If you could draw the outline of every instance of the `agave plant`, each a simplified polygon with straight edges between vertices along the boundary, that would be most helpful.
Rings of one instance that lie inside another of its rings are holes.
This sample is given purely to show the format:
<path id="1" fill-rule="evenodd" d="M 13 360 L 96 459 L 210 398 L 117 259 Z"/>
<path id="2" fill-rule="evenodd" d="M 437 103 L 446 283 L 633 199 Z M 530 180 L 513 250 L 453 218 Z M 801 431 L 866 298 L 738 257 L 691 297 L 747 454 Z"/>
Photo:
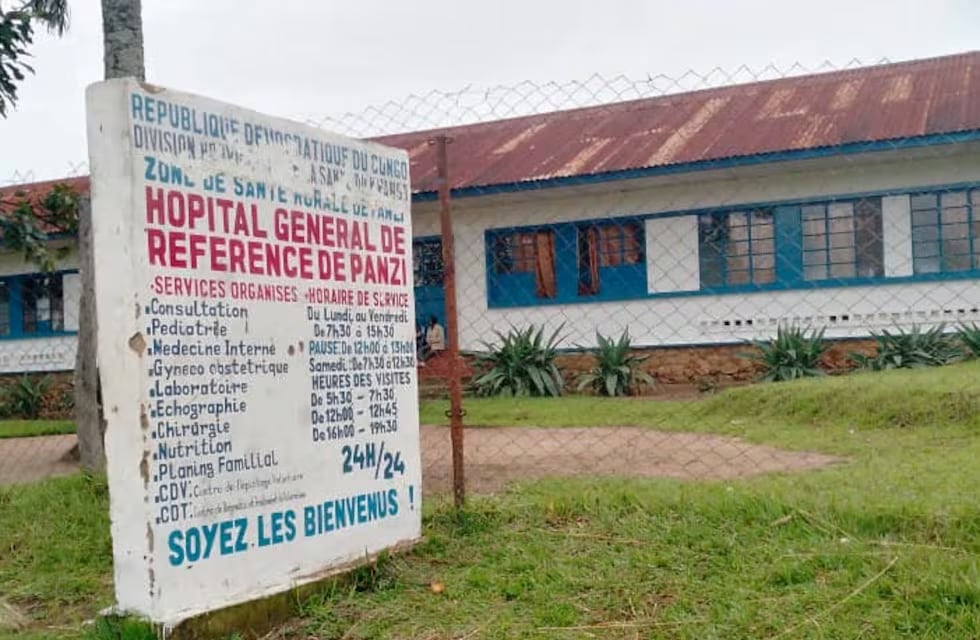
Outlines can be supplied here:
<path id="1" fill-rule="evenodd" d="M 960 341 L 966 350 L 969 357 L 976 358 L 980 358 L 980 327 L 974 323 L 969 325 L 961 324 L 957 334 Z"/>
<path id="2" fill-rule="evenodd" d="M 757 351 L 744 356 L 761 364 L 764 370 L 759 380 L 773 382 L 825 375 L 818 365 L 826 349 L 824 338 L 824 329 L 810 331 L 794 326 L 778 328 L 776 337 L 765 341 L 756 340 L 749 342 L 757 347 Z"/>
<path id="3" fill-rule="evenodd" d="M 939 324 L 931 329 L 923 330 L 915 324 L 908 332 L 900 328 L 894 332 L 885 330 L 878 334 L 872 334 L 876 344 L 876 351 L 873 357 L 855 353 L 850 356 L 861 368 L 877 371 L 906 368 L 919 368 L 949 364 L 964 357 L 963 351 L 956 341 L 956 337 L 947 333 L 945 324 Z"/>
<path id="4" fill-rule="evenodd" d="M 29 420 L 38 418 L 44 405 L 44 401 L 51 384 L 50 380 L 47 376 L 41 377 L 34 377 L 25 374 L 5 390 L 3 401 L 4 411 L 15 417 Z"/>
<path id="5" fill-rule="evenodd" d="M 598 394 L 612 397 L 633 394 L 639 386 L 654 384 L 654 379 L 640 368 L 640 364 L 650 356 L 639 356 L 632 353 L 631 339 L 626 329 L 617 341 L 603 336 L 596 331 L 597 347 L 593 352 L 596 360 L 594 367 L 579 378 L 578 387 L 580 391 L 588 387 Z"/>
<path id="6" fill-rule="evenodd" d="M 483 343 L 487 350 L 476 358 L 477 369 L 483 372 L 472 383 L 474 391 L 478 396 L 561 396 L 564 385 L 562 374 L 555 363 L 562 325 L 546 339 L 543 327 L 537 328 L 533 326 L 520 330 L 513 328 L 506 334 L 497 333 L 498 344 Z"/>

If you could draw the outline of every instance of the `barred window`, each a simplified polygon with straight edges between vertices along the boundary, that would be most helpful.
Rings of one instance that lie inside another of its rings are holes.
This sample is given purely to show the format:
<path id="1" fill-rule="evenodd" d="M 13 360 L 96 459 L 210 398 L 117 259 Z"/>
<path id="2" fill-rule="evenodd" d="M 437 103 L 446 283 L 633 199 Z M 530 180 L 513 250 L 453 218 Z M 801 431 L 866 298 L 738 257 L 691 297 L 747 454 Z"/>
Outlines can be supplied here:
<path id="1" fill-rule="evenodd" d="M 884 264 L 882 234 L 882 207 L 880 198 L 869 198 L 851 202 L 824 203 L 802 207 L 803 243 L 803 278 L 808 281 L 880 277 L 884 274 Z"/>
<path id="2" fill-rule="evenodd" d="M 961 272 L 980 269 L 980 189 L 911 195 L 910 201 L 913 248 L 913 265 L 916 274 Z"/>
<path id="3" fill-rule="evenodd" d="M 62 274 L 43 276 L 32 276 L 24 279 L 21 293 L 22 315 L 22 329 L 25 334 L 31 334 L 64 331 L 64 316 L 63 283 Z"/>
<path id="4" fill-rule="evenodd" d="M 701 286 L 707 288 L 770 284 L 775 281 L 775 245 L 773 212 L 767 208 L 757 210 L 704 214 L 699 217 L 699 251 Z"/>
<path id="5" fill-rule="evenodd" d="M 416 287 L 442 286 L 444 278 L 444 266 L 442 252 L 442 244 L 439 239 L 433 240 L 421 240 L 413 243 L 413 253 L 414 283 Z"/>

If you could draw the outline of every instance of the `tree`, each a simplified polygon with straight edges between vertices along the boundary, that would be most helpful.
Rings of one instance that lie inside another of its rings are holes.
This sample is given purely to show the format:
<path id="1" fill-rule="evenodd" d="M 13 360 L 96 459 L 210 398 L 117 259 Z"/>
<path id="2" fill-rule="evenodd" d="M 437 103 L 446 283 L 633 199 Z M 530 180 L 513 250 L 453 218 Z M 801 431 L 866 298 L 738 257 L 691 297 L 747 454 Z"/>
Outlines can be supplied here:
<path id="1" fill-rule="evenodd" d="M 22 82 L 33 69 L 25 60 L 30 57 L 29 49 L 34 43 L 35 25 L 40 25 L 61 36 L 69 25 L 69 12 L 67 0 L 28 0 L 18 5 L 15 9 L 5 11 L 0 3 L 0 117 L 6 117 L 9 109 L 15 107 L 18 97 L 18 83 Z"/>
<path id="2" fill-rule="evenodd" d="M 78 246 L 82 290 L 80 295 L 79 326 L 75 373 L 75 409 L 81 464 L 87 471 L 103 470 L 105 463 L 104 443 L 105 423 L 101 404 L 97 361 L 97 328 L 95 298 L 94 263 L 90 204 L 86 198 L 79 211 Z M 145 76 L 141 11 L 141 0 L 102 0 L 105 79 L 131 77 L 143 80 Z"/>

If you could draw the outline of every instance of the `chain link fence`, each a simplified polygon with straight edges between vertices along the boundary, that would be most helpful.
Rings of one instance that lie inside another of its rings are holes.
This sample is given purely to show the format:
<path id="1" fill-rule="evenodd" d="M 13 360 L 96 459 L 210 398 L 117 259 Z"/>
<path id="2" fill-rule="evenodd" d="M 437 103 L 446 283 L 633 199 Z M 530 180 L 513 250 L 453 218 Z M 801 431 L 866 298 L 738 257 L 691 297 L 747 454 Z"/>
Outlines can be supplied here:
<path id="1" fill-rule="evenodd" d="M 8 179 L 0 182 L 0 211 L 8 220 L 16 217 L 18 207 L 26 202 L 33 207 L 34 219 L 27 225 L 4 226 L 3 235 L 15 235 L 14 239 L 4 237 L 4 249 L 0 256 L 0 410 L 4 419 L 0 426 L 0 485 L 32 482 L 53 476 L 75 473 L 78 469 L 77 447 L 72 420 L 74 404 L 73 385 L 81 287 L 74 238 L 67 237 L 44 219 L 42 197 L 55 184 L 70 184 L 74 190 L 87 173 L 87 164 L 80 162 L 65 164 L 64 180 L 38 182 L 33 171 L 14 172 Z M 45 245 L 44 258 L 27 256 L 32 235 Z"/>
<path id="2" fill-rule="evenodd" d="M 466 491 L 501 491 L 515 481 L 566 475 L 723 479 L 815 469 L 838 460 L 824 453 L 777 448 L 698 428 L 698 402 L 728 387 L 756 384 L 759 377 L 850 373 L 864 357 L 882 356 L 873 336 L 884 331 L 919 332 L 915 346 L 929 345 L 925 365 L 969 356 L 956 334 L 980 321 L 980 162 L 953 117 L 956 74 L 914 64 L 867 68 L 856 60 L 843 67 L 747 69 L 633 79 L 622 77 L 432 93 L 313 123 L 338 133 L 378 139 L 410 150 L 418 195 L 413 208 L 415 277 L 425 489 L 443 493 L 453 484 L 451 421 L 461 425 Z M 0 306 L 0 359 L 8 415 L 54 419 L 43 428 L 11 427 L 2 436 L 70 431 L 71 387 L 79 288 L 74 256 L 67 250 L 52 273 L 38 274 L 18 255 L 5 253 Z M 30 481 L 75 469 L 72 434 L 0 438 L 0 483 Z M 448 210 L 454 243 L 454 269 L 447 270 L 433 141 L 448 134 Z M 770 365 L 744 356 L 781 331 L 786 334 L 772 349 Z M 453 378 L 462 386 L 461 411 L 445 408 Z M 447 299 L 446 277 L 453 272 L 456 300 Z M 10 186 L 31 181 L 28 171 L 9 177 Z M 549 405 L 525 398 L 561 395 Z M 8 208 L 15 195 L 9 185 L 3 193 Z"/>

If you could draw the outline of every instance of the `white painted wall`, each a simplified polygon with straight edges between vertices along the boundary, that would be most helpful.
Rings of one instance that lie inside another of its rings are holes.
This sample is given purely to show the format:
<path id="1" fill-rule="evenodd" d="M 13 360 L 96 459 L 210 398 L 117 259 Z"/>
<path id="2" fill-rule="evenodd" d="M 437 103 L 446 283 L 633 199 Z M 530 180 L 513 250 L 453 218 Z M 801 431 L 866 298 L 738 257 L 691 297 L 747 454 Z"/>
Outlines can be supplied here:
<path id="1" fill-rule="evenodd" d="M 461 347 L 476 350 L 493 331 L 533 323 L 553 327 L 565 323 L 565 346 L 593 343 L 596 327 L 609 335 L 628 327 L 636 343 L 649 345 L 721 343 L 771 335 L 779 323 L 792 322 L 827 327 L 827 337 L 867 336 L 869 331 L 903 324 L 963 320 L 980 322 L 980 283 L 971 280 L 867 287 L 847 287 L 715 296 L 684 295 L 617 302 L 496 309 L 487 308 L 484 234 L 487 229 L 548 223 L 839 196 L 980 181 L 980 153 L 971 150 L 960 155 L 881 163 L 843 159 L 838 167 L 761 176 L 709 180 L 636 188 L 627 181 L 605 184 L 606 193 L 585 193 L 580 190 L 539 190 L 515 196 L 458 199 L 453 202 Z M 698 289 L 696 217 L 688 216 L 649 220 L 646 227 L 650 292 L 690 291 Z M 884 198 L 883 213 L 886 274 L 897 276 L 911 274 L 911 247 L 907 197 Z M 439 234 L 437 205 L 423 202 L 414 206 L 416 236 Z"/>
<path id="2" fill-rule="evenodd" d="M 0 374 L 14 374 L 28 372 L 53 372 L 73 370 L 75 365 L 76 341 L 75 336 L 59 336 L 18 339 L 0 338 Z M 80 281 L 77 274 L 65 274 L 63 284 L 65 323 L 65 331 L 77 331 L 80 293 Z M 22 255 L 4 251 L 0 256 L 0 277 L 34 273 L 37 268 L 24 260 Z M 76 260 L 74 255 L 67 255 L 55 265 L 57 270 L 76 269 Z"/>
<path id="3" fill-rule="evenodd" d="M 884 264 L 885 275 L 889 277 L 909 276 L 913 274 L 913 255 L 912 251 L 910 197 L 906 195 L 887 196 L 882 199 L 882 209 Z"/>
<path id="4" fill-rule="evenodd" d="M 698 216 L 689 216 L 646 219 L 645 230 L 648 291 L 654 293 L 697 291 L 700 287 L 698 232 Z"/>
<path id="5" fill-rule="evenodd" d="M 569 333 L 567 344 L 593 341 L 595 326 L 610 334 L 628 326 L 636 339 L 652 344 L 689 344 L 723 342 L 771 334 L 776 323 L 799 321 L 828 326 L 828 336 L 865 336 L 870 329 L 890 327 L 897 321 L 918 322 L 963 318 L 980 321 L 973 309 L 980 306 L 978 283 L 970 281 L 733 295 L 660 298 L 622 302 L 487 310 L 484 231 L 490 228 L 714 207 L 972 182 L 980 182 L 980 153 L 972 152 L 964 155 L 871 165 L 845 161 L 840 168 L 743 179 L 717 179 L 595 195 L 569 195 L 567 190 L 539 190 L 517 202 L 502 198 L 454 199 L 461 344 L 466 349 L 476 349 L 494 328 L 543 322 L 551 326 L 564 321 Z M 696 291 L 699 287 L 695 216 L 646 220 L 649 292 Z M 74 367 L 75 339 L 71 337 L 0 341 L 0 373 L 69 370 Z M 911 231 L 908 196 L 883 197 L 883 236 L 886 275 L 893 277 L 912 274 Z M 425 236 L 439 235 L 438 207 L 434 202 L 413 205 L 414 235 Z M 65 278 L 66 329 L 77 328 L 78 288 L 75 278 Z M 19 255 L 0 254 L 0 276 L 34 271 Z M 607 190 L 632 186 L 625 182 L 604 184 Z M 68 257 L 58 268 L 75 268 L 74 257 Z"/>

